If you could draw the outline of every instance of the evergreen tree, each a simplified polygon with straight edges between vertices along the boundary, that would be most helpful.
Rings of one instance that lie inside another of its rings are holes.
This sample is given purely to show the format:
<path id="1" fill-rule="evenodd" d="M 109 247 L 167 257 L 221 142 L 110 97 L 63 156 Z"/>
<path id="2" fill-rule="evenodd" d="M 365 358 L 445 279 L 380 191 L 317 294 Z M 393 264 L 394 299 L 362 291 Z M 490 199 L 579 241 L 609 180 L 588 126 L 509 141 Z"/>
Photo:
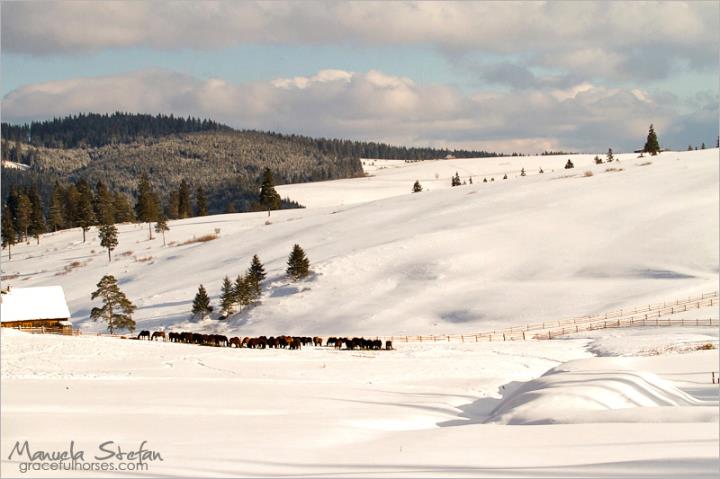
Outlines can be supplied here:
<path id="1" fill-rule="evenodd" d="M 526 176 L 526 172 L 525 172 L 524 168 L 521 168 L 521 171 L 520 176 Z"/>
<path id="2" fill-rule="evenodd" d="M 202 187 L 198 187 L 196 194 L 196 212 L 197 212 L 196 216 L 208 216 L 208 207 L 207 198 Z"/>
<path id="3" fill-rule="evenodd" d="M 165 236 L 165 232 L 170 230 L 167 224 L 167 219 L 164 214 L 161 214 L 155 226 L 155 229 L 156 233 L 161 233 L 163 238 L 163 246 L 166 246 Z"/>
<path id="4" fill-rule="evenodd" d="M 65 193 L 65 213 L 64 217 L 65 223 L 65 228 L 72 228 L 78 225 L 80 198 L 80 194 L 75 185 L 73 184 L 68 187 Z"/>
<path id="5" fill-rule="evenodd" d="M 52 231 L 56 231 L 65 227 L 64 210 L 64 191 L 58 182 L 56 182 L 53 191 L 49 211 L 48 225 Z"/>
<path id="6" fill-rule="evenodd" d="M 213 309 L 210 304 L 210 300 L 207 294 L 207 291 L 201 283 L 195 297 L 193 301 L 192 310 L 193 317 L 199 314 L 203 317 L 210 313 Z"/>
<path id="7" fill-rule="evenodd" d="M 573 162 L 569 159 L 568 159 L 567 163 L 566 163 L 564 168 L 566 169 L 570 169 L 574 168 L 574 166 Z"/>
<path id="8" fill-rule="evenodd" d="M 544 172 L 542 168 L 543 167 L 540 167 L 539 172 L 539 174 L 544 174 Z"/>
<path id="9" fill-rule="evenodd" d="M 416 180 L 413 186 L 412 192 L 415 193 L 422 192 L 422 187 L 419 181 L 420 180 Z"/>
<path id="10" fill-rule="evenodd" d="M 473 184 L 473 179 L 471 175 L 469 178 L 469 184 Z"/>
<path id="11" fill-rule="evenodd" d="M 688 145 L 687 151 L 692 151 L 693 149 L 692 145 Z"/>
<path id="12" fill-rule="evenodd" d="M 248 278 L 248 275 L 238 275 L 234 284 L 233 294 L 235 302 L 243 306 L 249 305 L 252 301 Z"/>
<path id="13" fill-rule="evenodd" d="M 187 218 L 192 216 L 192 212 L 190 200 L 190 188 L 186 180 L 183 179 L 180 184 L 178 195 L 178 218 Z"/>
<path id="14" fill-rule="evenodd" d="M 114 224 L 106 224 L 99 227 L 99 237 L 101 241 L 101 246 L 108 249 L 108 255 L 109 263 L 111 260 L 111 252 L 117 247 L 118 243 L 117 233 L 117 229 Z"/>
<path id="15" fill-rule="evenodd" d="M 10 210 L 7 204 L 4 204 L 2 208 L 1 228 L 2 242 L 2 248 L 8 247 L 8 254 L 9 252 L 8 260 L 11 260 L 11 249 L 14 244 L 16 244 L 17 239 L 17 235 Z"/>
<path id="16" fill-rule="evenodd" d="M 94 210 L 98 223 L 102 225 L 115 224 L 114 198 L 102 181 L 97 181 L 94 199 Z"/>
<path id="17" fill-rule="evenodd" d="M 29 229 L 30 234 L 37 240 L 37 244 L 39 244 L 39 239 L 41 234 L 47 232 L 43 203 L 37 187 L 33 185 L 30 190 L 31 209 L 31 213 Z"/>
<path id="18" fill-rule="evenodd" d="M 177 219 L 180 217 L 179 212 L 179 193 L 176 191 L 171 191 L 169 196 L 165 210 L 165 214 L 167 218 L 172 219 Z"/>
<path id="19" fill-rule="evenodd" d="M 15 230 L 22 234 L 22 240 L 27 241 L 32 213 L 32 205 L 30 199 L 24 194 L 19 194 L 17 202 L 17 207 L 15 221 Z"/>
<path id="20" fill-rule="evenodd" d="M 483 182 L 483 183 L 487 183 L 488 182 L 486 177 L 485 179 L 484 177 Z"/>
<path id="21" fill-rule="evenodd" d="M 286 273 L 294 280 L 298 280 L 306 277 L 309 273 L 309 261 L 301 247 L 297 244 L 295 244 L 292 251 L 289 256 L 287 264 L 288 266 Z"/>
<path id="22" fill-rule="evenodd" d="M 701 145 L 700 149 L 702 150 L 706 149 L 706 147 L 704 141 Z"/>
<path id="23" fill-rule="evenodd" d="M 657 136 L 655 132 L 652 123 L 649 128 L 649 131 L 645 145 L 643 149 L 644 152 L 649 153 L 654 156 L 660 151 L 660 148 Z"/>
<path id="24" fill-rule="evenodd" d="M 153 190 L 149 180 L 146 174 L 143 174 L 138 185 L 138 196 L 135 208 L 137 220 L 141 222 L 147 222 L 148 224 L 149 239 L 152 240 L 152 236 L 151 223 L 157 220 L 159 213 L 159 199 Z"/>
<path id="25" fill-rule="evenodd" d="M 266 273 L 263 265 L 257 255 L 254 255 L 251 261 L 251 264 L 248 273 L 257 283 L 261 283 L 266 277 Z"/>
<path id="26" fill-rule="evenodd" d="M 274 182 L 272 172 L 268 167 L 264 169 L 259 199 L 260 204 L 266 209 L 268 210 L 268 217 L 271 210 L 279 209 L 281 205 L 281 198 L 274 187 Z"/>
<path id="27" fill-rule="evenodd" d="M 451 182 L 451 186 L 453 187 L 461 185 L 461 180 L 457 171 L 456 174 L 452 177 Z"/>
<path id="28" fill-rule="evenodd" d="M 609 148 L 607 153 L 606 156 L 606 162 L 609 163 L 613 162 L 615 159 L 614 155 L 613 154 L 612 148 Z"/>
<path id="29" fill-rule="evenodd" d="M 221 312 L 224 316 L 228 316 L 233 312 L 233 308 L 235 301 L 235 292 L 233 288 L 233 285 L 226 275 L 222 283 L 221 292 Z"/>
<path id="30" fill-rule="evenodd" d="M 115 215 L 115 222 L 118 223 L 133 222 L 135 219 L 135 215 L 127 196 L 124 194 L 116 191 L 113 195 L 113 208 Z"/>
<path id="31" fill-rule="evenodd" d="M 503 180 L 507 180 L 508 179 L 507 174 L 504 174 L 503 179 Z"/>
<path id="32" fill-rule="evenodd" d="M 83 235 L 83 244 L 86 240 L 86 233 L 90 228 L 92 226 L 96 224 L 96 219 L 93 206 L 93 195 L 88 183 L 82 179 L 78 181 L 76 186 L 79 194 L 79 202 L 77 206 L 77 226 L 81 227 Z"/>
<path id="33" fill-rule="evenodd" d="M 98 289 L 91 294 L 91 299 L 94 300 L 100 297 L 104 304 L 101 308 L 93 307 L 89 317 L 95 321 L 99 319 L 106 321 L 111 335 L 115 329 L 121 329 L 125 328 L 134 331 L 135 327 L 135 322 L 132 318 L 132 314 L 136 308 L 126 296 L 119 288 L 115 277 L 111 275 L 105 275 L 97 285 Z"/>
<path id="34" fill-rule="evenodd" d="M 602 164 L 603 162 L 601 158 L 597 155 L 594 158 L 595 165 L 596 164 Z"/>

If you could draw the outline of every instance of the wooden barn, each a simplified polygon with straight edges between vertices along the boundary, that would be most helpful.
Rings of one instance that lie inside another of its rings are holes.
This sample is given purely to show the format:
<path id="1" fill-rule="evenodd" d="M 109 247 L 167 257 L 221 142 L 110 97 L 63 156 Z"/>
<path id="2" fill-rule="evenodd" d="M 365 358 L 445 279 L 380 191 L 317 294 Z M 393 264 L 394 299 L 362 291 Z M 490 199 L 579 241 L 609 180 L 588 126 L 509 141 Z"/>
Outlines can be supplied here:
<path id="1" fill-rule="evenodd" d="M 48 328 L 72 331 L 72 326 L 70 322 L 70 314 L 62 286 L 47 286 L 49 287 L 9 288 L 0 291 L 0 326 L 14 328 Z"/>

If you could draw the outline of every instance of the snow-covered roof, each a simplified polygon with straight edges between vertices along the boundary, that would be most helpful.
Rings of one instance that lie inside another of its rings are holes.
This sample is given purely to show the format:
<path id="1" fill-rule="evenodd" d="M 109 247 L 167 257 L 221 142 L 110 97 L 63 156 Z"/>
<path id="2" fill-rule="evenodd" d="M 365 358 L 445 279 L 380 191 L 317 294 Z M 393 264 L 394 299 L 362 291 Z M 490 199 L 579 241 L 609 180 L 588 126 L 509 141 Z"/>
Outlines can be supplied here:
<path id="1" fill-rule="evenodd" d="M 46 319 L 60 319 L 71 318 L 62 286 L 49 286 L 48 287 L 10 288 L 9 292 L 1 294 L 0 311 L 0 322 L 22 321 Z"/>

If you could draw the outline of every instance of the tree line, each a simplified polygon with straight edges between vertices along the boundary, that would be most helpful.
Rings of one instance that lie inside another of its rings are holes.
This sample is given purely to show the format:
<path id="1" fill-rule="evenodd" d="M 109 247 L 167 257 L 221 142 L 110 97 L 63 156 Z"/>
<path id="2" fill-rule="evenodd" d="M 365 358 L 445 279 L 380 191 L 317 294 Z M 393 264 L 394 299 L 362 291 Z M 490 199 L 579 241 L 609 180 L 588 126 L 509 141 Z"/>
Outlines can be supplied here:
<path id="1" fill-rule="evenodd" d="M 168 231 L 167 220 L 209 215 L 207 195 L 202 187 L 192 188 L 187 180 L 183 179 L 178 189 L 167 196 L 167 201 L 163 202 L 147 174 L 143 174 L 138 183 L 137 196 L 133 206 L 125 193 L 113 192 L 100 180 L 92 187 L 83 177 L 66 188 L 56 182 L 47 210 L 36 185 L 23 188 L 12 188 L 2 208 L 2 248 L 8 247 L 11 260 L 11 247 L 18 242 L 27 241 L 31 236 L 40 242 L 40 235 L 46 232 L 79 227 L 85 243 L 87 230 L 97 225 L 102 246 L 108 249 L 108 257 L 111 261 L 111 252 L 117 245 L 117 223 L 133 222 L 148 223 L 149 239 L 152 239 L 152 223 L 155 223 L 155 232 L 163 234 Z M 255 211 L 268 211 L 280 209 L 287 206 L 275 189 L 272 172 L 267 168 L 263 173 L 262 186 L 254 204 Z"/>
<path id="2" fill-rule="evenodd" d="M 112 114 L 82 113 L 61 118 L 15 125 L 3 122 L 1 126 L 2 136 L 5 140 L 52 148 L 96 147 L 111 144 L 128 142 L 138 138 L 155 137 L 183 133 L 206 131 L 230 131 L 230 127 L 211 120 L 191 117 L 184 118 L 179 116 L 160 114 L 156 115 L 116 112 Z"/>

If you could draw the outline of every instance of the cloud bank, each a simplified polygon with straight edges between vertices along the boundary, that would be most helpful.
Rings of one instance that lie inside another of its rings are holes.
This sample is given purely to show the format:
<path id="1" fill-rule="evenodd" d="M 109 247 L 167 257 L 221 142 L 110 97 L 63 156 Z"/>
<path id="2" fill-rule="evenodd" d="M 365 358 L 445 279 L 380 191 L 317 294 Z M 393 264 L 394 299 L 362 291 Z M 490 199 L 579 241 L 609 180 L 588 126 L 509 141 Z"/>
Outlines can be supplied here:
<path id="1" fill-rule="evenodd" d="M 650 122 L 654 123 L 664 145 L 681 148 L 689 142 L 710 144 L 716 136 L 718 121 L 717 99 L 713 93 L 697 95 L 688 101 L 666 94 L 658 96 L 640 89 L 610 88 L 589 83 L 551 82 L 542 89 L 522 89 L 510 91 L 480 91 L 466 93 L 447 85 L 420 85 L 409 78 L 391 75 L 375 70 L 361 72 L 322 70 L 313 75 L 236 84 L 220 79 L 205 80 L 172 71 L 150 70 L 97 78 L 83 78 L 30 85 L 16 89 L 3 98 L 3 120 L 23 121 L 84 112 L 161 112 L 212 118 L 235 127 L 300 133 L 315 136 L 379 140 L 397 144 L 466 147 L 508 152 L 538 152 L 548 149 L 591 151 L 609 147 L 625 151 L 640 147 Z"/>

